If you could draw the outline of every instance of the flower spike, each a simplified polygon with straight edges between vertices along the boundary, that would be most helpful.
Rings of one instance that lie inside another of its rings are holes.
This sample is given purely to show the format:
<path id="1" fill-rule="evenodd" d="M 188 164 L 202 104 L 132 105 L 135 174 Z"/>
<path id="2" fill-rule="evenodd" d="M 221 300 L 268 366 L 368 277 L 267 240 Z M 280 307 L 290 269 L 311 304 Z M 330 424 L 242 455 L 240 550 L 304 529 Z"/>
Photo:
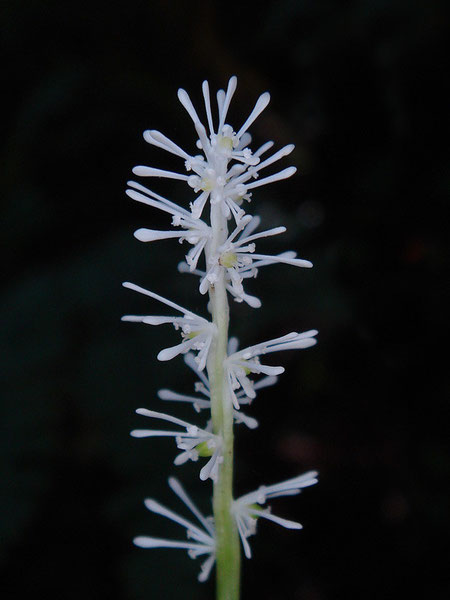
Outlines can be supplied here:
<path id="1" fill-rule="evenodd" d="M 199 473 L 201 480 L 212 479 L 214 486 L 213 517 L 204 517 L 176 479 L 169 478 L 169 486 L 194 516 L 189 520 L 150 498 L 145 501 L 147 509 L 176 523 L 186 530 L 186 539 L 181 541 L 143 536 L 136 537 L 133 543 L 144 548 L 176 548 L 186 550 L 191 558 L 203 557 L 199 581 L 205 581 L 215 563 L 218 597 L 238 598 L 240 551 L 236 541 L 238 532 L 246 557 L 252 556 L 248 538 L 256 532 L 257 519 L 263 518 L 290 529 L 300 529 L 302 524 L 272 514 L 265 502 L 279 496 L 294 495 L 317 482 L 317 473 L 313 471 L 277 484 L 261 487 L 233 500 L 232 487 L 234 425 L 243 423 L 251 430 L 258 426 L 257 420 L 240 409 L 250 405 L 260 390 L 275 383 L 285 367 L 264 364 L 262 356 L 275 352 L 312 347 L 316 342 L 316 330 L 291 333 L 238 350 L 238 339 L 229 336 L 229 297 L 255 308 L 261 307 L 261 299 L 246 293 L 247 280 L 256 277 L 261 267 L 283 264 L 304 268 L 313 267 L 311 262 L 298 257 L 295 251 L 286 251 L 273 255 L 264 254 L 255 248 L 262 239 L 285 233 L 286 227 L 275 224 L 260 228 L 261 217 L 247 213 L 247 208 L 259 188 L 291 177 L 297 170 L 294 166 L 277 166 L 278 161 L 283 160 L 294 151 L 293 143 L 272 151 L 275 142 L 269 141 L 252 150 L 250 128 L 271 100 L 268 91 L 261 94 L 242 125 L 235 128 L 230 124 L 230 106 L 237 87 L 237 77 L 231 76 L 225 89 L 218 90 L 215 103 L 207 80 L 202 83 L 202 107 L 195 107 L 187 91 L 178 89 L 178 99 L 191 120 L 195 131 L 194 151 L 187 150 L 158 130 L 148 128 L 143 135 L 147 143 L 168 153 L 181 163 L 172 170 L 143 165 L 136 166 L 132 172 L 139 177 L 170 179 L 186 186 L 188 193 L 185 204 L 181 206 L 134 181 L 128 182 L 127 195 L 134 200 L 160 210 L 169 216 L 172 223 L 160 230 L 140 226 L 134 233 L 135 238 L 144 243 L 173 239 L 188 246 L 184 259 L 178 265 L 178 272 L 197 276 L 199 293 L 209 300 L 206 307 L 211 316 L 205 318 L 149 290 L 128 282 L 124 286 L 161 303 L 175 311 L 174 315 L 125 315 L 122 320 L 157 326 L 170 323 L 181 335 L 181 342 L 159 351 L 157 358 L 163 362 L 183 354 L 185 364 L 193 371 L 196 379 L 192 393 L 181 393 L 165 387 L 158 391 L 159 400 L 190 404 L 197 413 L 205 410 L 210 414 L 203 428 L 172 415 L 140 407 L 137 414 L 172 425 L 161 429 L 135 429 L 130 433 L 135 438 L 158 437 L 173 437 L 178 451 L 173 463 L 180 465 L 190 460 L 206 459 Z"/>

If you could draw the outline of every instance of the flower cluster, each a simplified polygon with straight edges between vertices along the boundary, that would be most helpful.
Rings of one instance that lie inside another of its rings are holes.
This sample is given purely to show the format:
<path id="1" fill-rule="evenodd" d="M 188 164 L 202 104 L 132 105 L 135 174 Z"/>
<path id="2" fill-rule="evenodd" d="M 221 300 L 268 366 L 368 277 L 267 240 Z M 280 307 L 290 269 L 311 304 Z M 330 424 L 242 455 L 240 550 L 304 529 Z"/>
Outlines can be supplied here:
<path id="1" fill-rule="evenodd" d="M 202 88 L 207 127 L 203 124 L 186 91 L 178 90 L 178 98 L 192 120 L 197 135 L 196 152 L 189 153 L 158 130 L 144 131 L 145 141 L 174 155 L 184 162 L 184 172 L 169 171 L 142 165 L 134 168 L 133 173 L 140 177 L 173 179 L 185 183 L 193 196 L 188 208 L 182 207 L 134 181 L 128 182 L 127 196 L 170 215 L 170 228 L 163 230 L 140 228 L 134 234 L 139 241 L 148 242 L 173 238 L 189 246 L 178 268 L 179 272 L 197 276 L 200 295 L 211 294 L 221 285 L 227 294 L 237 302 L 246 302 L 252 309 L 261 307 L 261 300 L 245 291 L 246 280 L 256 277 L 260 268 L 279 263 L 306 268 L 313 267 L 310 261 L 298 258 L 295 250 L 273 255 L 256 252 L 256 244 L 265 238 L 285 233 L 283 225 L 259 231 L 260 217 L 246 213 L 243 207 L 252 200 L 253 189 L 290 177 L 297 170 L 292 166 L 260 178 L 262 171 L 290 154 L 295 147 L 290 144 L 269 155 L 273 142 L 266 143 L 253 152 L 249 147 L 251 139 L 248 129 L 268 104 L 270 97 L 267 92 L 260 96 L 249 116 L 237 131 L 227 122 L 228 111 L 236 86 L 236 77 L 231 77 L 226 90 L 217 92 L 217 116 L 214 120 L 208 82 L 203 82 Z M 126 315 L 122 320 L 153 325 L 171 324 L 181 335 L 181 341 L 160 350 L 156 358 L 165 362 L 181 354 L 197 378 L 193 396 L 162 388 L 158 393 L 160 400 L 191 403 L 196 412 L 211 411 L 213 393 L 209 369 L 218 337 L 217 315 L 211 310 L 211 319 L 200 316 L 152 291 L 126 281 L 123 286 L 144 295 L 175 311 L 175 315 Z M 226 355 L 219 365 L 225 397 L 223 401 L 228 406 L 235 424 L 242 423 L 252 430 L 259 425 L 255 418 L 242 412 L 241 407 L 250 405 L 259 390 L 274 384 L 285 368 L 262 363 L 262 355 L 287 350 L 308 348 L 316 343 L 316 329 L 300 333 L 294 332 L 238 350 L 237 338 L 229 339 Z M 223 436 L 211 417 L 199 426 L 162 412 L 140 408 L 137 414 L 174 425 L 177 429 L 135 429 L 130 434 L 135 437 L 173 437 L 179 452 L 174 461 L 175 465 L 201 460 L 200 479 L 218 482 L 225 457 Z M 143 536 L 135 539 L 135 544 L 142 547 L 161 547 L 186 549 L 191 557 L 206 556 L 199 578 L 202 582 L 207 578 L 216 559 L 217 539 L 213 517 L 205 518 L 195 506 L 178 481 L 171 477 L 168 484 L 194 515 L 201 527 L 149 499 L 144 502 L 149 510 L 177 522 L 185 528 L 188 541 L 174 541 Z M 252 556 L 247 538 L 255 533 L 257 519 L 262 517 L 289 528 L 301 528 L 300 524 L 272 515 L 270 509 L 261 507 L 270 498 L 298 493 L 304 488 L 317 482 L 317 473 L 312 471 L 288 481 L 259 489 L 232 501 L 230 508 L 246 557 Z"/>
<path id="2" fill-rule="evenodd" d="M 174 492 L 190 510 L 204 528 L 202 529 L 185 518 L 180 516 L 152 499 L 145 499 L 145 505 L 149 511 L 165 517 L 183 526 L 186 530 L 187 541 L 176 541 L 146 536 L 139 536 L 134 539 L 135 545 L 144 548 L 169 548 L 186 549 L 191 558 L 207 555 L 206 561 L 202 564 L 200 573 L 198 577 L 199 581 L 206 581 L 215 561 L 215 531 L 214 520 L 213 516 L 205 517 L 195 505 L 176 478 L 171 477 L 168 481 L 169 485 Z M 256 533 L 256 526 L 258 518 L 264 518 L 290 529 L 302 529 L 302 524 L 285 519 L 272 514 L 270 507 L 263 508 L 259 506 L 266 503 L 267 499 L 283 496 L 299 494 L 303 488 L 317 483 L 317 471 L 311 471 L 292 479 L 276 484 L 268 486 L 262 486 L 253 492 L 244 495 L 235 500 L 232 505 L 231 510 L 236 522 L 246 557 L 251 559 L 251 550 L 246 538 Z"/>

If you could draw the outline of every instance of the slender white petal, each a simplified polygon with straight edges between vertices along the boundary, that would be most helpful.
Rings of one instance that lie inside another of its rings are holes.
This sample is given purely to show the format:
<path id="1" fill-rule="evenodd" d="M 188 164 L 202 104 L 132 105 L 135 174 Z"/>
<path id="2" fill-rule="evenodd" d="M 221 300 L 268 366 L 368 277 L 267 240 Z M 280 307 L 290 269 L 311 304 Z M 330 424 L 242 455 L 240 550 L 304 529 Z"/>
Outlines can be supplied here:
<path id="1" fill-rule="evenodd" d="M 133 199 L 140 202 L 159 209 L 160 210 L 167 212 L 173 215 L 180 215 L 188 219 L 191 215 L 188 211 L 165 198 L 157 194 L 151 190 L 133 181 L 129 181 L 128 184 L 131 188 L 136 188 L 126 190 L 126 194 Z"/>
<path id="2" fill-rule="evenodd" d="M 245 132 L 241 137 L 240 135 L 239 143 L 236 149 L 239 150 L 246 148 L 250 144 L 252 140 L 252 136 L 247 132 Z M 256 153 L 254 153 L 255 157 Z"/>
<path id="3" fill-rule="evenodd" d="M 249 535 L 246 530 L 242 519 L 237 515 L 235 515 L 238 531 L 244 551 L 246 558 L 250 559 L 252 555 L 250 546 L 246 538 L 250 536 Z"/>
<path id="4" fill-rule="evenodd" d="M 131 321 L 135 322 L 139 321 L 151 325 L 157 325 L 171 323 L 175 328 L 181 330 L 182 342 L 176 345 L 162 350 L 157 356 L 158 360 L 165 361 L 170 360 L 176 356 L 187 352 L 190 350 L 197 350 L 198 354 L 196 359 L 201 370 L 205 368 L 209 350 L 211 346 L 212 340 L 216 332 L 216 326 L 205 319 L 196 315 L 190 311 L 163 297 L 129 282 L 124 282 L 123 286 L 153 298 L 182 313 L 181 317 L 143 316 L 127 315 L 121 318 L 124 321 Z"/>
<path id="5" fill-rule="evenodd" d="M 178 96 L 179 100 L 188 113 L 195 125 L 196 124 L 201 122 L 187 92 L 183 89 L 181 87 L 178 91 Z"/>
<path id="6" fill-rule="evenodd" d="M 156 130 L 146 130 L 143 134 L 144 139 L 149 143 L 156 146 L 161 148 L 169 152 L 185 159 L 185 160 L 191 158 L 187 153 L 171 140 L 164 135 L 160 132 Z"/>
<path id="7" fill-rule="evenodd" d="M 284 495 L 298 494 L 304 488 L 316 484 L 318 480 L 318 472 L 313 470 L 314 471 L 309 471 L 301 475 L 279 483 L 267 486 L 262 486 L 255 491 L 240 497 L 238 501 L 247 504 L 252 504 L 256 503 L 260 504 L 264 504 L 267 498 L 273 498 Z"/>
<path id="8" fill-rule="evenodd" d="M 186 175 L 174 172 L 150 167 L 146 166 L 137 166 L 132 169 L 132 172 L 136 175 L 146 177 L 161 177 L 171 179 L 187 181 L 189 177 Z"/>
<path id="9" fill-rule="evenodd" d="M 272 521 L 286 528 L 291 529 L 301 529 L 304 527 L 299 523 L 278 517 L 267 510 L 262 510 L 252 509 L 252 514 L 258 517 L 262 517 Z"/>
<path id="10" fill-rule="evenodd" d="M 197 508 L 188 495 L 177 479 L 171 476 L 168 481 L 171 488 L 174 492 L 184 503 L 191 511 L 197 518 L 206 530 L 213 536 L 214 534 L 214 529 L 210 521 L 207 520 Z"/>
<path id="11" fill-rule="evenodd" d="M 277 173 L 262 179 L 260 179 L 252 183 L 246 185 L 247 190 L 278 181 L 289 178 L 297 171 L 296 167 L 291 166 Z"/>
<path id="12" fill-rule="evenodd" d="M 295 148 L 295 144 L 288 144 L 279 150 L 271 156 L 258 164 L 257 170 L 258 172 L 262 169 L 270 165 L 284 157 L 289 156 Z"/>
<path id="13" fill-rule="evenodd" d="M 270 95 L 268 92 L 264 92 L 258 99 L 254 108 L 249 116 L 236 135 L 239 139 L 242 136 L 261 113 L 267 106 L 270 100 Z"/>
<path id="14" fill-rule="evenodd" d="M 130 282 L 125 282 L 121 285 L 124 287 L 148 296 L 161 302 L 173 308 L 186 315 L 190 315 L 196 318 L 196 315 L 190 311 L 163 297 L 157 294 Z"/>
<path id="15" fill-rule="evenodd" d="M 140 241 L 144 242 L 148 242 L 165 239 L 174 238 L 178 238 L 183 235 L 184 232 L 180 231 L 167 231 L 153 230 L 145 228 L 140 228 L 134 232 L 134 237 Z"/>
<path id="16" fill-rule="evenodd" d="M 201 582 L 205 582 L 208 578 L 211 571 L 214 565 L 215 561 L 215 555 L 211 553 L 209 557 L 207 559 L 201 566 L 201 571 L 198 577 L 198 581 Z"/>
<path id="17" fill-rule="evenodd" d="M 239 409 L 239 403 L 240 399 L 235 391 L 240 389 L 251 399 L 255 397 L 254 387 L 248 376 L 251 373 L 261 373 L 272 376 L 278 375 L 284 372 L 284 368 L 280 366 L 270 366 L 261 364 L 259 360 L 260 356 L 265 354 L 288 349 L 300 349 L 309 347 L 317 343 L 314 336 L 318 333 L 315 329 L 300 334 L 296 332 L 292 332 L 284 336 L 251 346 L 230 354 L 225 360 L 225 365 L 227 376 L 229 393 L 235 408 Z"/>
<path id="18" fill-rule="evenodd" d="M 241 236 L 236 244 L 237 249 L 241 245 L 264 237 L 268 237 L 280 234 L 286 232 L 286 227 L 280 226 L 251 235 L 245 236 Z"/>
<path id="19" fill-rule="evenodd" d="M 212 152 L 210 143 L 207 135 L 206 130 L 202 123 L 198 122 L 195 124 L 195 128 L 199 136 L 202 148 L 209 163 L 211 164 L 214 160 L 214 156 Z"/>
<path id="20" fill-rule="evenodd" d="M 204 80 L 202 84 L 202 89 L 207 117 L 208 125 L 210 130 L 210 134 L 213 135 L 214 133 L 214 128 L 212 118 L 210 98 L 210 94 L 208 81 Z"/>
<path id="21" fill-rule="evenodd" d="M 254 296 L 249 295 L 244 292 L 237 292 L 229 283 L 226 286 L 228 292 L 234 297 L 235 301 L 240 302 L 244 301 L 253 308 L 261 308 L 262 304 L 260 299 Z"/>
<path id="22" fill-rule="evenodd" d="M 165 507 L 158 502 L 150 498 L 144 500 L 146 508 L 152 512 L 175 522 L 186 528 L 197 541 L 203 543 L 208 540 L 210 536 L 202 531 L 201 529 L 183 517 Z"/>
<path id="23" fill-rule="evenodd" d="M 199 456 L 205 456 L 210 458 L 200 472 L 200 477 L 203 481 L 208 478 L 215 480 L 218 474 L 218 468 L 222 460 L 222 439 L 210 431 L 210 424 L 206 429 L 202 429 L 190 423 L 167 414 L 158 412 L 143 408 L 135 410 L 137 413 L 143 416 L 159 419 L 179 426 L 185 429 L 185 431 L 166 431 L 146 429 L 139 429 L 131 431 L 131 435 L 138 438 L 151 437 L 175 437 L 175 441 L 178 449 L 182 451 L 175 459 L 174 463 L 178 465 L 182 464 L 188 460 L 198 461 Z"/>
<path id="24" fill-rule="evenodd" d="M 246 170 L 233 179 L 233 184 L 235 185 L 240 183 L 244 183 L 250 179 L 259 177 L 260 171 L 288 155 L 292 152 L 295 147 L 293 144 L 291 144 L 284 147 L 275 153 L 265 160 L 250 168 Z"/>
<path id="25" fill-rule="evenodd" d="M 223 109 L 225 98 L 225 91 L 221 89 L 219 91 L 218 89 L 216 96 L 218 109 L 219 119 Z"/>
<path id="26" fill-rule="evenodd" d="M 257 259 L 267 261 L 266 264 L 277 263 L 282 263 L 290 265 L 295 266 L 306 268 L 312 268 L 313 263 L 307 260 L 294 258 L 287 258 L 280 255 L 276 256 L 257 254 L 252 254 L 252 259 Z"/>
<path id="27" fill-rule="evenodd" d="M 259 148 L 254 152 L 254 155 L 259 157 L 260 156 L 263 154 L 268 150 L 273 147 L 274 143 L 273 141 L 269 141 L 265 143 Z"/>
<path id="28" fill-rule="evenodd" d="M 203 528 L 199 527 L 186 518 L 181 516 L 152 499 L 145 499 L 145 505 L 149 510 L 166 518 L 178 524 L 186 530 L 186 536 L 189 541 L 185 541 L 171 540 L 146 536 L 138 536 L 134 538 L 133 543 L 137 546 L 143 548 L 167 548 L 188 550 L 188 556 L 194 559 L 198 557 L 207 555 L 206 560 L 202 563 L 200 573 L 198 577 L 199 581 L 206 581 L 213 566 L 215 561 L 215 549 L 216 545 L 214 524 L 212 519 L 205 518 L 192 501 L 178 481 L 174 478 L 169 478 L 169 485 L 174 492 L 201 524 Z"/>
<path id="29" fill-rule="evenodd" d="M 233 501 L 232 508 L 232 512 L 235 518 L 238 530 L 246 557 L 250 559 L 251 553 L 247 538 L 256 533 L 257 518 L 264 518 L 274 522 L 288 529 L 303 529 L 300 523 L 279 517 L 271 513 L 270 508 L 258 508 L 258 505 L 264 504 L 268 498 L 273 498 L 279 496 L 296 494 L 300 493 L 303 488 L 317 483 L 317 471 L 309 471 L 307 473 L 280 483 L 269 486 L 262 486 L 256 490 Z"/>
<path id="30" fill-rule="evenodd" d="M 221 106 L 219 123 L 218 132 L 221 132 L 223 126 L 224 126 L 229 106 L 237 85 L 237 80 L 236 76 L 232 76 L 228 83 L 227 90 L 222 106 Z M 240 138 L 240 135 L 236 136 Z"/>
<path id="31" fill-rule="evenodd" d="M 143 548 L 168 548 L 189 549 L 193 549 L 198 550 L 205 549 L 205 546 L 201 544 L 197 544 L 189 542 L 175 541 L 168 540 L 164 539 L 145 536 L 138 536 L 133 539 L 133 543 L 137 546 Z"/>

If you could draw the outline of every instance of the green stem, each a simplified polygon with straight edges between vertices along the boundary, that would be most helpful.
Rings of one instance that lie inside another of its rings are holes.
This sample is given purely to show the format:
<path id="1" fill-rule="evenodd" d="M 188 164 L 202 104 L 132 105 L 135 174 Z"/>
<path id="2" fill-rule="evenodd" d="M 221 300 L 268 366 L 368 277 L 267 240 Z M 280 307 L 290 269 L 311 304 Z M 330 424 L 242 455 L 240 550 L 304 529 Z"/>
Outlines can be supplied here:
<path id="1" fill-rule="evenodd" d="M 228 298 L 225 283 L 225 271 L 209 290 L 212 319 L 218 331 L 209 354 L 207 367 L 210 385 L 211 401 L 211 414 L 214 433 L 222 438 L 223 448 L 223 461 L 219 467 L 218 477 L 214 483 L 213 500 L 213 509 L 216 532 L 216 585 L 217 593 L 216 600 L 239 600 L 240 576 L 240 552 L 239 537 L 235 520 L 231 513 L 231 506 L 233 498 L 233 406 L 228 394 L 224 361 L 227 355 L 229 314 Z M 220 212 L 220 206 L 212 206 L 211 215 L 211 224 L 213 231 L 213 239 L 207 254 L 212 257 L 227 235 L 227 222 Z"/>

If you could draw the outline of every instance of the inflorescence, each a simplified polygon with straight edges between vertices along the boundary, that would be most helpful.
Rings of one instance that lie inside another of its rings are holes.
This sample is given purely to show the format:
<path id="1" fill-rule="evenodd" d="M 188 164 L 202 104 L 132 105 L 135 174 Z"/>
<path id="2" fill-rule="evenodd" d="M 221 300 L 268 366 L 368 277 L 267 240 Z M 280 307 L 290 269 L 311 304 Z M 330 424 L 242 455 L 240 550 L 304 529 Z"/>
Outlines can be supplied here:
<path id="1" fill-rule="evenodd" d="M 244 285 L 247 279 L 256 277 L 260 268 L 279 263 L 306 268 L 313 267 L 310 261 L 298 258 L 294 250 L 275 255 L 256 253 L 256 243 L 267 237 L 282 234 L 287 228 L 279 227 L 259 231 L 260 217 L 247 214 L 244 208 L 251 200 L 253 189 L 288 178 L 296 172 L 295 167 L 291 166 L 273 174 L 259 177 L 265 169 L 291 153 L 295 146 L 290 144 L 267 156 L 274 142 L 267 142 L 253 152 L 249 148 L 251 137 L 247 130 L 268 104 L 270 97 L 267 92 L 261 95 L 249 116 L 237 132 L 227 122 L 228 109 L 236 87 L 236 77 L 231 77 L 226 91 L 217 92 L 217 118 L 214 122 L 208 82 L 204 81 L 202 86 L 207 126 L 202 123 L 186 91 L 178 90 L 178 98 L 192 120 L 198 138 L 196 146 L 199 153 L 190 154 L 157 130 L 145 130 L 144 137 L 147 142 L 182 159 L 186 172 L 173 172 L 146 166 L 136 166 L 132 172 L 139 177 L 175 179 L 185 183 L 195 195 L 187 210 L 138 183 L 130 181 L 126 193 L 133 199 L 162 211 L 171 217 L 172 228 L 164 231 L 140 228 L 134 234 L 139 241 L 148 242 L 172 238 L 189 246 L 185 258 L 178 266 L 179 273 L 190 273 L 198 278 L 200 295 L 209 292 L 222 277 L 229 295 L 234 301 L 247 303 L 252 309 L 261 307 L 260 299 L 245 292 Z M 197 379 L 192 396 L 162 388 L 158 393 L 160 400 L 190 403 L 196 412 L 211 411 L 211 388 L 207 367 L 208 359 L 218 329 L 212 319 L 202 317 L 154 292 L 127 281 L 124 286 L 164 305 L 175 311 L 175 316 L 127 315 L 122 320 L 154 325 L 171 324 L 181 335 L 181 341 L 161 350 L 157 356 L 160 361 L 168 361 L 181 354 Z M 241 407 L 250 405 L 260 389 L 273 385 L 284 370 L 283 366 L 270 366 L 261 361 L 265 354 L 287 350 L 308 348 L 316 343 L 316 329 L 301 333 L 291 332 L 277 338 L 238 350 L 237 338 L 229 338 L 227 355 L 222 364 L 225 384 L 225 402 L 230 404 L 234 422 L 254 429 L 259 425 L 256 419 L 242 412 Z M 218 481 L 223 460 L 224 441 L 209 419 L 200 426 L 161 412 L 139 407 L 137 414 L 171 424 L 173 429 L 137 429 L 130 432 L 133 437 L 173 437 L 179 452 L 173 462 L 179 466 L 189 460 L 202 462 L 199 479 Z M 203 517 L 177 479 L 169 478 L 169 486 L 195 517 L 195 524 L 151 499 L 144 500 L 148 509 L 181 525 L 186 530 L 186 541 L 175 541 L 144 536 L 136 537 L 133 543 L 146 549 L 159 547 L 186 549 L 190 557 L 203 559 L 199 580 L 205 582 L 214 564 L 216 555 L 216 539 L 214 517 Z M 235 521 L 246 558 L 252 557 L 248 538 L 255 533 L 258 519 L 264 518 L 291 529 L 301 529 L 301 524 L 273 515 L 266 505 L 267 501 L 279 496 L 298 494 L 303 488 L 317 483 L 317 472 L 311 471 L 287 481 L 259 489 L 233 500 L 229 509 Z M 213 215 L 208 221 L 207 206 L 227 224 L 227 231 L 218 244 Z"/>

